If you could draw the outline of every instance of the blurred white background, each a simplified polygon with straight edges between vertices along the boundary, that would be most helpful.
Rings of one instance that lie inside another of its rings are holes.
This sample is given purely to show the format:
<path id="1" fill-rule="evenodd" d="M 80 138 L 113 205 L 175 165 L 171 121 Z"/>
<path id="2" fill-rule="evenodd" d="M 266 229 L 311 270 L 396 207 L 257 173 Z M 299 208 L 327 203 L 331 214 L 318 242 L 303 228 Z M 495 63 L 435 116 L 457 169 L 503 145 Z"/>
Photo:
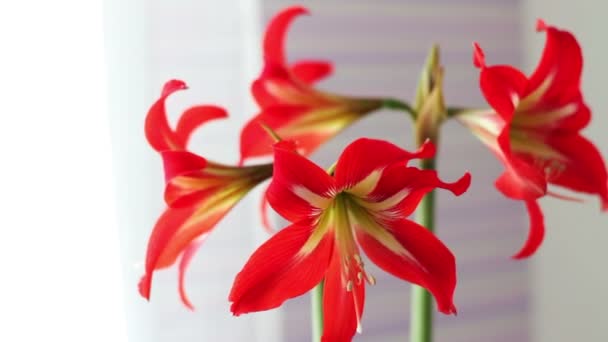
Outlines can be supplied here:
<path id="1" fill-rule="evenodd" d="M 162 177 L 159 157 L 144 143 L 143 116 L 167 78 L 184 78 L 192 88 L 169 101 L 169 110 L 174 114 L 194 103 L 216 103 L 228 107 L 234 121 L 212 124 L 195 137 L 196 151 L 222 162 L 236 162 L 238 126 L 255 111 L 248 96 L 248 83 L 259 72 L 259 36 L 266 19 L 289 2 L 276 0 L 240 1 L 184 0 L 9 2 L 0 3 L 0 39 L 3 49 L 0 59 L 0 90 L 4 111 L 0 127 L 2 224 L 0 296 L 0 341 L 124 341 L 149 342 L 219 340 L 308 341 L 308 298 L 295 299 L 279 311 L 234 318 L 229 315 L 226 297 L 234 274 L 264 235 L 257 222 L 257 194 L 250 196 L 221 224 L 192 263 L 187 287 L 198 310 L 191 314 L 178 303 L 175 271 L 158 272 L 151 304 L 141 300 L 136 291 L 149 232 L 162 207 Z M 441 165 L 444 177 L 450 180 L 470 168 L 475 179 L 471 192 L 461 199 L 441 196 L 440 234 L 459 256 L 458 318 L 440 318 L 437 341 L 608 341 L 604 308 L 608 303 L 608 275 L 602 262 L 607 260 L 605 216 L 599 215 L 594 199 L 586 206 L 553 200 L 542 201 L 548 229 L 546 242 L 531 263 L 506 260 L 524 238 L 525 216 L 521 207 L 500 197 L 490 185 L 501 168 L 465 130 L 453 124 L 446 126 Z M 353 95 L 372 93 L 411 98 L 420 67 L 431 42 L 443 43 L 449 104 L 483 104 L 476 86 L 477 72 L 470 66 L 470 40 L 480 40 L 492 62 L 513 63 L 532 71 L 545 38 L 532 30 L 537 16 L 574 32 L 583 46 L 585 57 L 584 91 L 596 117 L 587 133 L 608 156 L 606 103 L 603 91 L 608 75 L 602 63 L 608 59 L 603 15 L 608 7 L 601 1 L 588 0 L 576 2 L 539 0 L 302 1 L 314 14 L 296 21 L 288 45 L 290 58 L 316 57 L 336 60 L 336 76 L 321 86 Z M 370 288 L 361 341 L 405 341 L 409 288 L 376 270 L 380 285 Z M 396 113 L 383 113 L 357 124 L 313 157 L 327 164 L 349 140 L 361 134 L 387 137 L 403 146 L 411 146 L 407 120 Z"/>

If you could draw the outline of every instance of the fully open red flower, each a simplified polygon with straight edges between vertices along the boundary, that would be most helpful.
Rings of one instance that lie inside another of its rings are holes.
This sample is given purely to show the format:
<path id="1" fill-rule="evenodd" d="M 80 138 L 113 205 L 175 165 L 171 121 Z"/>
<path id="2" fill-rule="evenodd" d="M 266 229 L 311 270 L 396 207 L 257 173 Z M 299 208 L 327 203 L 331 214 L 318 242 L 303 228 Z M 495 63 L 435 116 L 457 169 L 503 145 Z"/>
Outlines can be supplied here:
<path id="1" fill-rule="evenodd" d="M 590 110 L 584 102 L 580 87 L 583 60 L 579 44 L 571 33 L 549 26 L 539 19 L 536 30 L 546 32 L 547 38 L 542 58 L 535 71 L 528 77 L 515 68 L 506 65 L 486 66 L 482 49 L 475 43 L 474 64 L 481 69 L 480 84 L 482 92 L 494 111 L 460 116 L 461 121 L 471 128 L 499 157 L 507 169 L 496 181 L 497 188 L 505 195 L 511 198 L 525 201 L 529 212 L 531 225 L 527 242 L 514 257 L 519 258 L 528 257 L 536 251 L 544 237 L 543 217 L 537 199 L 547 194 L 567 198 L 548 190 L 548 184 L 564 187 L 574 191 L 599 195 L 603 210 L 608 209 L 608 188 L 606 166 L 596 147 L 579 133 L 590 121 Z"/>
<path id="2" fill-rule="evenodd" d="M 179 267 L 179 293 L 184 304 L 189 308 L 193 308 L 185 293 L 184 286 L 184 273 L 190 260 L 206 236 L 225 215 L 255 186 L 272 175 L 272 166 L 268 164 L 248 167 L 236 167 L 223 165 L 209 161 L 185 150 L 186 145 L 193 130 L 203 123 L 213 119 L 227 117 L 226 112 L 222 108 L 211 106 L 197 106 L 186 110 L 179 120 L 175 131 L 169 126 L 165 111 L 164 101 L 169 95 L 177 90 L 187 88 L 182 81 L 173 80 L 166 83 L 160 98 L 151 108 L 146 119 L 146 136 L 151 146 L 161 153 L 164 162 L 166 185 L 165 200 L 169 206 L 158 220 L 149 239 L 145 267 L 145 273 L 140 282 L 139 289 L 142 296 L 149 300 L 153 271 L 173 265 L 181 255 Z"/>
<path id="3" fill-rule="evenodd" d="M 273 18 L 266 31 L 263 44 L 264 54 L 264 68 L 260 76 L 252 85 L 252 93 L 261 109 L 260 113 L 250 120 L 244 127 L 241 134 L 241 161 L 251 158 L 271 155 L 273 141 L 259 125 L 263 123 L 271 127 L 283 138 L 297 141 L 301 153 L 308 154 L 362 116 L 381 107 L 382 101 L 375 99 L 353 98 L 336 95 L 321 91 L 313 87 L 313 83 L 330 74 L 332 70 L 331 62 L 312 60 L 302 61 L 288 66 L 284 52 L 284 39 L 288 26 L 295 17 L 309 12 L 304 7 L 294 6 L 286 9 Z"/>
<path id="4" fill-rule="evenodd" d="M 407 166 L 407 161 L 414 158 L 426 158 L 434 155 L 434 147 L 429 141 L 418 152 L 410 153 L 390 143 L 378 140 L 359 139 L 348 146 L 338 160 L 333 177 L 297 153 L 293 143 L 282 141 L 274 146 L 275 170 L 268 192 L 269 202 L 275 210 L 293 223 L 273 236 L 254 253 L 235 280 L 229 299 L 232 303 L 231 310 L 235 315 L 279 307 L 285 300 L 304 294 L 325 278 L 323 305 L 325 319 L 323 341 L 349 341 L 359 327 L 364 305 L 365 280 L 374 285 L 375 279 L 365 271 L 359 248 L 378 266 L 397 277 L 424 287 L 435 296 L 440 311 L 447 314 L 457 312 L 453 303 L 453 293 L 456 285 L 455 258 L 446 246 L 425 228 L 407 219 L 425 194 L 437 187 L 447 189 L 458 195 L 462 194 L 470 184 L 469 173 L 454 183 L 445 183 L 438 179 L 436 172 Z"/>

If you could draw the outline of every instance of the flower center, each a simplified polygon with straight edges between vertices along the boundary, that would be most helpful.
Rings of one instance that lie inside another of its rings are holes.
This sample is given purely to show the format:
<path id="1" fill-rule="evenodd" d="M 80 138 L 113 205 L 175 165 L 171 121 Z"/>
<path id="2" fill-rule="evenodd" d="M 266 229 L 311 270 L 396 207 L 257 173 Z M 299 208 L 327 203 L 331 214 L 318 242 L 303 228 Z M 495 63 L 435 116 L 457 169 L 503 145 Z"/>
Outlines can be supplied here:
<path id="1" fill-rule="evenodd" d="M 357 210 L 353 205 L 354 203 L 349 194 L 343 192 L 335 196 L 332 206 L 334 213 L 334 230 L 336 246 L 340 260 L 341 270 L 341 282 L 346 291 L 352 293 L 357 320 L 357 331 L 361 331 L 360 322 L 361 312 L 359 312 L 358 293 L 363 285 L 363 280 L 367 281 L 371 286 L 375 284 L 376 280 L 373 276 L 366 272 L 356 241 L 351 210 Z"/>

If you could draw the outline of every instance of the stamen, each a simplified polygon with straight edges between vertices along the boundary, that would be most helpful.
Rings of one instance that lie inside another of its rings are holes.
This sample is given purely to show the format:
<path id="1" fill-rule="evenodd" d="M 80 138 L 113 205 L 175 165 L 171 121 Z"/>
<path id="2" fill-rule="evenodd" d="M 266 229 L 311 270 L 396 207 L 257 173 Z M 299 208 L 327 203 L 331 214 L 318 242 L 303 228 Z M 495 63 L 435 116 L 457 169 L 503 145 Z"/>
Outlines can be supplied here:
<path id="1" fill-rule="evenodd" d="M 346 285 L 346 288 L 347 292 L 351 292 L 353 289 L 353 282 L 350 280 L 349 280 Z"/>
<path id="2" fill-rule="evenodd" d="M 371 275 L 366 272 L 366 278 L 369 284 L 371 285 L 375 285 L 376 283 L 376 278 L 372 275 Z"/>
<path id="3" fill-rule="evenodd" d="M 357 275 L 358 282 L 356 283 L 359 285 L 361 284 L 363 277 L 363 276 L 362 272 L 358 272 Z"/>
<path id="4" fill-rule="evenodd" d="M 362 266 L 363 264 L 362 260 L 359 254 L 354 254 L 353 257 L 354 261 L 355 260 L 359 266 Z"/>

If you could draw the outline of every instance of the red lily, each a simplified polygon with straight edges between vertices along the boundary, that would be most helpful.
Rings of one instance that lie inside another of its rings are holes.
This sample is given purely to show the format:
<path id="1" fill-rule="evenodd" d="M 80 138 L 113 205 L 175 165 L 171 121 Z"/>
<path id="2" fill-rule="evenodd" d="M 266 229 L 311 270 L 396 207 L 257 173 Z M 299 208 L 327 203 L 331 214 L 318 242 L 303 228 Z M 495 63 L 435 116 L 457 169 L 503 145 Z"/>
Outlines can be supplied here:
<path id="1" fill-rule="evenodd" d="M 252 93 L 262 110 L 245 125 L 241 133 L 241 162 L 249 158 L 271 155 L 273 141 L 260 126 L 261 122 L 271 127 L 283 138 L 297 141 L 301 153 L 308 154 L 362 116 L 381 107 L 382 101 L 375 99 L 352 98 L 340 96 L 320 91 L 314 88 L 312 84 L 330 74 L 333 66 L 329 62 L 308 60 L 288 66 L 284 54 L 284 39 L 288 26 L 295 17 L 309 12 L 306 8 L 295 6 L 284 10 L 272 19 L 265 34 L 263 46 L 264 50 L 264 68 L 260 76 L 252 85 Z"/>
<path id="2" fill-rule="evenodd" d="M 580 47 L 574 36 L 569 32 L 550 26 L 539 19 L 536 30 L 546 32 L 547 38 L 542 58 L 535 71 L 528 77 L 515 68 L 506 65 L 486 66 L 482 49 L 475 43 L 474 64 L 481 69 L 480 86 L 484 96 L 495 112 L 460 116 L 461 121 L 471 128 L 498 156 L 505 165 L 506 171 L 496 180 L 496 186 L 505 196 L 525 202 L 530 216 L 530 232 L 526 243 L 514 257 L 523 258 L 532 255 L 540 245 L 544 236 L 543 216 L 537 199 L 547 194 L 566 199 L 570 198 L 548 190 L 548 184 L 564 187 L 574 191 L 599 195 L 603 210 L 608 209 L 608 187 L 606 166 L 597 148 L 579 133 L 589 122 L 592 114 L 583 99 L 580 87 L 581 74 L 583 61 Z"/>
<path id="3" fill-rule="evenodd" d="M 220 220 L 231 210 L 234 205 L 259 183 L 271 176 L 272 166 L 267 164 L 247 167 L 233 167 L 214 163 L 185 150 L 188 139 L 195 128 L 210 120 L 228 116 L 222 108 L 211 106 L 198 106 L 185 111 L 181 117 L 175 130 L 171 129 L 168 123 L 165 111 L 164 101 L 172 92 L 187 88 L 182 81 L 173 80 L 166 83 L 160 98 L 151 108 L 146 119 L 146 136 L 151 146 L 161 153 L 164 162 L 166 185 L 165 200 L 169 206 L 158 220 L 149 239 L 145 269 L 145 273 L 140 282 L 139 289 L 142 296 L 149 300 L 153 271 L 173 265 L 181 255 L 179 267 L 179 291 L 182 301 L 188 308 L 193 309 L 184 289 L 184 274 L 190 260 L 202 243 L 204 239 Z"/>
<path id="4" fill-rule="evenodd" d="M 453 302 L 453 293 L 456 285 L 455 260 L 448 248 L 430 232 L 416 223 L 407 219 L 425 194 L 437 187 L 447 189 L 458 195 L 462 194 L 470 184 L 469 173 L 454 183 L 445 183 L 438 179 L 436 172 L 406 166 L 407 161 L 414 158 L 428 158 L 434 154 L 434 146 L 428 141 L 416 153 L 410 153 L 390 143 L 378 140 L 359 139 L 348 146 L 338 160 L 333 176 L 297 153 L 293 143 L 283 141 L 274 145 L 275 170 L 268 192 L 269 203 L 278 213 L 293 223 L 273 236 L 254 253 L 235 280 L 229 299 L 232 303 L 231 310 L 235 315 L 278 307 L 286 300 L 306 293 L 325 278 L 323 305 L 325 319 L 323 341 L 349 341 L 359 327 L 364 305 L 365 280 L 371 284 L 376 282 L 365 270 L 359 249 L 363 249 L 369 258 L 381 268 L 397 277 L 424 287 L 435 296 L 440 311 L 447 314 L 457 312 Z"/>
<path id="5" fill-rule="evenodd" d="M 165 106 L 165 101 L 169 96 L 178 91 L 187 89 L 186 83 L 180 80 L 171 80 L 166 82 L 162 90 L 160 98 L 151 106 L 145 120 L 145 132 L 148 142 L 156 151 L 160 152 L 166 150 L 186 150 L 187 144 L 194 130 L 208 121 L 221 118 L 226 118 L 228 115 L 224 109 L 216 106 L 209 105 L 195 106 L 188 109 L 181 115 L 175 129 L 171 128 L 168 121 Z"/>

